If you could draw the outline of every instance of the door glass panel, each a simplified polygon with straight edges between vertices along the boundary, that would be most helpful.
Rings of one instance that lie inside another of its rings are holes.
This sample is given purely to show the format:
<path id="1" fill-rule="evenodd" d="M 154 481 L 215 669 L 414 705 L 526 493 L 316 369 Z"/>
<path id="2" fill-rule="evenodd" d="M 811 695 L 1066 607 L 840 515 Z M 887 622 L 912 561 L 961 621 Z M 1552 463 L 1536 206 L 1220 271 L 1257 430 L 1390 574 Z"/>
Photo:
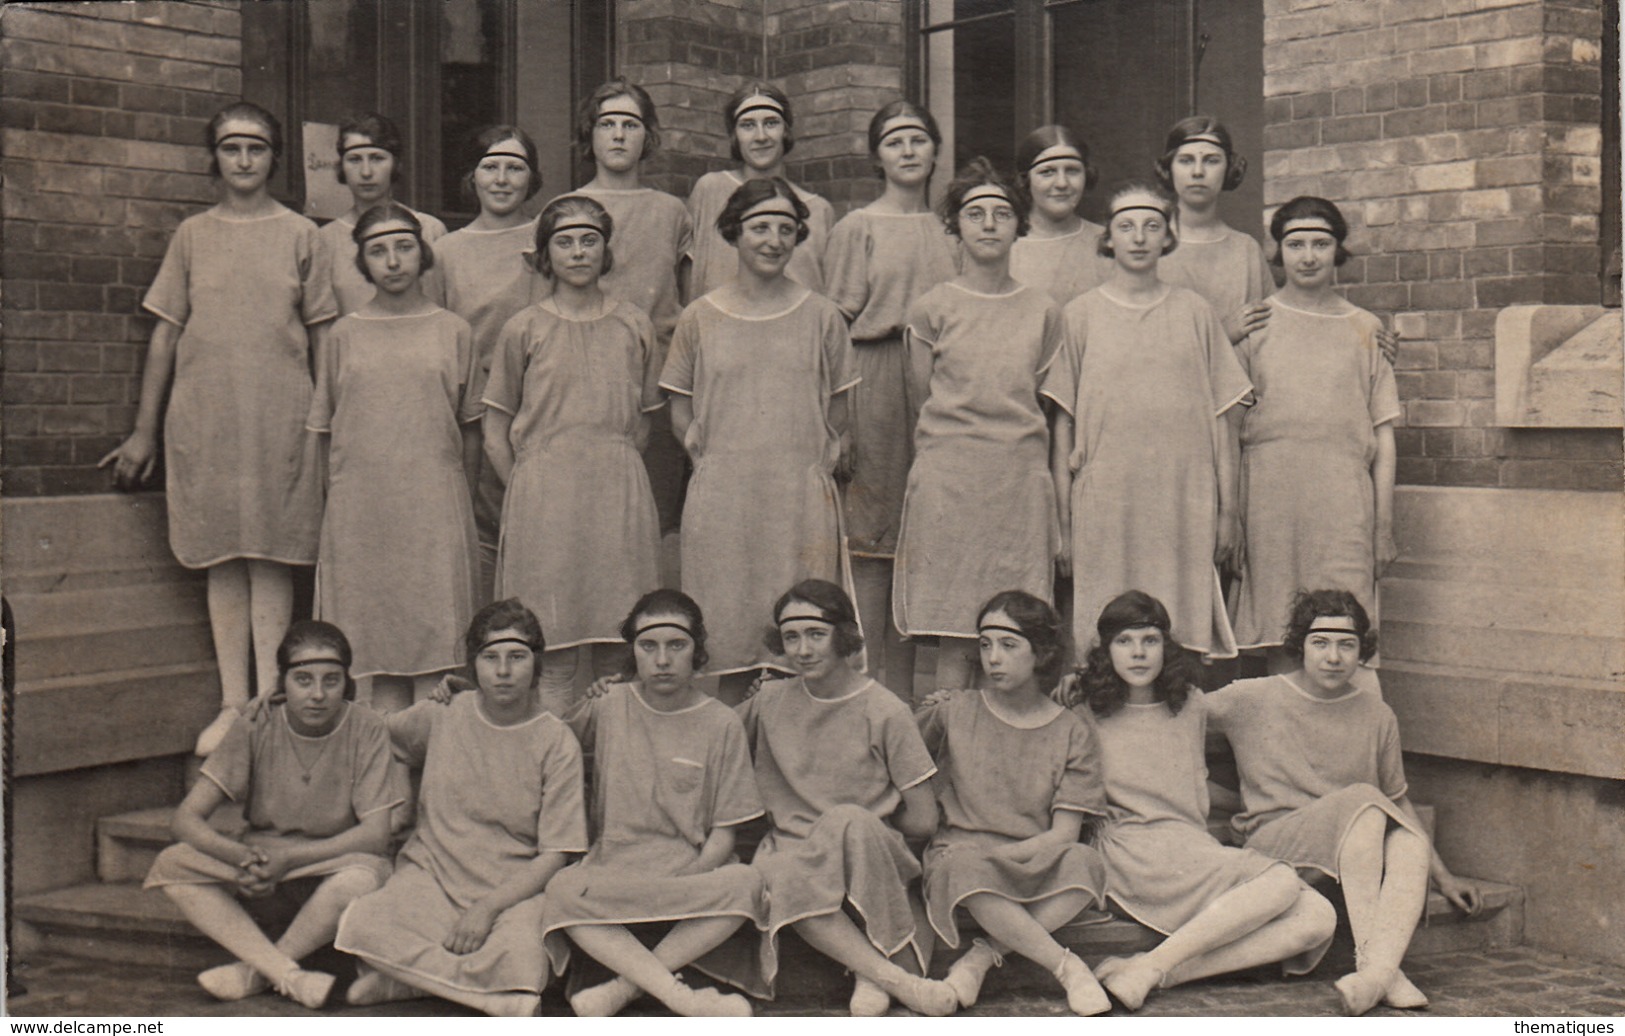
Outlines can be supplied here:
<path id="1" fill-rule="evenodd" d="M 511 72 L 506 63 L 508 6 L 505 0 L 445 0 L 437 5 L 439 16 L 439 123 L 441 135 L 441 209 L 448 213 L 471 209 L 471 203 L 462 196 L 461 177 L 466 171 L 463 150 L 468 138 L 483 126 L 503 121 L 503 77 Z"/>
<path id="2" fill-rule="evenodd" d="M 306 50 L 304 95 L 306 103 L 304 119 L 315 122 L 340 123 L 349 113 L 377 110 L 379 24 L 377 0 L 306 0 L 305 9 L 308 31 L 308 46 Z"/>
<path id="3" fill-rule="evenodd" d="M 932 181 L 937 192 L 943 190 L 955 171 L 975 156 L 984 155 L 1003 171 L 1012 163 L 1016 89 L 1014 0 L 929 0 L 925 31 L 929 105 L 944 133 L 944 152 L 952 156 L 952 170 L 946 169 Z"/>

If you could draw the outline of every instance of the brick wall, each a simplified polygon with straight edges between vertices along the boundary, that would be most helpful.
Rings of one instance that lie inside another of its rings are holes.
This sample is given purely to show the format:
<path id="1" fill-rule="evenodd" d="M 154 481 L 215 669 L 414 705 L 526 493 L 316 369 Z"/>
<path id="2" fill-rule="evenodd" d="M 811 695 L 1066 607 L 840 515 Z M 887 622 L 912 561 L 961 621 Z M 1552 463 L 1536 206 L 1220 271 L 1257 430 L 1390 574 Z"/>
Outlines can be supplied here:
<path id="1" fill-rule="evenodd" d="M 105 491 L 110 480 L 93 465 L 133 427 L 141 364 L 152 323 L 138 308 L 177 223 L 216 199 L 201 140 L 208 116 L 240 94 L 240 22 L 235 3 L 145 1 L 139 5 L 112 3 L 6 6 L 0 13 L 0 116 L 4 126 L 3 305 L 4 492 L 18 497 Z"/>
<path id="2" fill-rule="evenodd" d="M 1597 303 L 1600 299 L 1602 0 L 1389 0 L 1337 4 L 1325 0 L 1265 0 L 1266 206 L 1277 205 L 1298 194 L 1319 194 L 1338 202 L 1351 223 L 1354 258 L 1338 273 L 1349 299 L 1390 319 L 1404 337 L 1396 367 L 1405 414 L 1397 433 L 1401 483 L 1617 490 L 1621 483 L 1621 444 L 1618 432 L 1501 429 L 1494 426 L 1493 327 L 1500 307 L 1518 303 Z"/>

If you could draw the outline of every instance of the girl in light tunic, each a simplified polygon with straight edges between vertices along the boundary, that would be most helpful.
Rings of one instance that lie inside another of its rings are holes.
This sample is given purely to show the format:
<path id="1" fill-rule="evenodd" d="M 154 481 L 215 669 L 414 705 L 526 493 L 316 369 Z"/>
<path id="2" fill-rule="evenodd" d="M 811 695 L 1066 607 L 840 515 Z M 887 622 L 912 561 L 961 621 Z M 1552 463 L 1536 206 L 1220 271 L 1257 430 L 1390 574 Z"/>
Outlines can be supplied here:
<path id="1" fill-rule="evenodd" d="M 849 1007 L 853 1016 L 885 1015 L 894 996 L 922 1014 L 947 1015 L 958 1007 L 958 997 L 948 984 L 923 978 L 931 957 L 928 932 L 919 931 L 908 887 L 921 871 L 904 838 L 927 839 L 937 827 L 937 806 L 927 782 L 936 770 L 906 705 L 853 665 L 864 643 L 850 597 L 840 588 L 823 580 L 806 580 L 786 593 L 775 603 L 768 647 L 795 667 L 796 678 L 770 681 L 738 708 L 750 742 L 758 784 L 772 827 L 751 862 L 765 880 L 770 911 L 763 970 L 770 985 L 777 974 L 777 934 L 788 924 L 811 946 L 857 975 Z"/>
<path id="2" fill-rule="evenodd" d="M 736 827 L 763 814 L 742 723 L 730 709 L 704 694 L 692 678 L 706 660 L 706 628 L 698 606 L 680 591 L 661 589 L 640 598 L 622 625 L 638 671 L 634 682 L 612 684 L 604 695 L 581 703 L 567 721 L 593 757 L 594 775 L 591 803 L 593 848 L 582 862 L 559 873 L 548 885 L 542 932 L 556 968 L 562 968 L 572 941 L 619 976 L 576 993 L 570 1000 L 577 1016 L 614 1016 L 645 990 L 681 1015 L 749 1016 L 752 1008 L 743 997 L 687 988 L 674 974 L 688 964 L 761 995 L 766 993 L 752 967 L 733 969 L 724 955 L 707 956 L 747 921 L 760 928 L 767 920 L 761 876 L 734 856 Z M 671 926 L 651 951 L 628 928 L 662 922 Z"/>
<path id="3" fill-rule="evenodd" d="M 1047 291 L 1060 307 L 1106 280 L 1113 265 L 1097 251 L 1103 227 L 1081 217 L 1077 211 L 1085 192 L 1093 188 L 1099 175 L 1091 163 L 1087 144 L 1062 125 L 1045 125 L 1034 130 L 1017 147 L 1018 188 L 1026 195 L 1030 208 L 1031 230 L 1012 247 L 1010 273 L 1016 280 Z"/>
<path id="4" fill-rule="evenodd" d="M 182 566 L 208 570 L 208 611 L 220 676 L 223 711 L 198 737 L 197 752 L 205 756 L 221 741 L 255 685 L 263 692 L 275 685 L 275 651 L 292 617 L 292 566 L 315 563 L 322 508 L 321 470 L 314 443 L 303 428 L 312 393 L 311 362 L 338 311 L 332 292 L 332 276 L 314 224 L 276 202 L 266 189 L 283 149 L 280 123 L 257 104 L 233 103 L 215 114 L 206 128 L 211 174 L 225 183 L 220 203 L 182 222 L 142 306 L 157 317 L 146 361 L 134 431 L 101 461 L 126 488 L 141 484 L 154 471 L 160 420 L 163 425 L 169 541 Z"/>
<path id="5" fill-rule="evenodd" d="M 936 783 L 945 822 L 925 854 L 925 894 L 932 926 L 950 947 L 960 943 L 956 912 L 963 908 L 985 932 L 951 968 L 945 981 L 954 988 L 962 1006 L 974 1006 L 987 970 L 1002 963 L 1001 952 L 1014 950 L 1054 975 L 1066 992 L 1069 1008 L 1080 1016 L 1107 1012 L 1109 1000 L 1086 965 L 1050 934 L 1088 907 L 1103 903 L 1105 874 L 1099 853 L 1078 841 L 1085 820 L 1105 813 L 1099 759 L 1091 727 L 1047 697 L 1061 671 L 1063 649 L 1060 617 L 1049 604 L 1018 590 L 995 595 L 978 614 L 979 650 L 988 688 L 950 693 L 915 714 L 922 734 L 941 768 Z"/>
<path id="6" fill-rule="evenodd" d="M 691 296 L 697 298 L 733 279 L 738 271 L 733 244 L 717 231 L 718 221 L 729 199 L 748 179 L 785 178 L 785 158 L 795 145 L 793 112 L 786 94 L 767 82 L 753 81 L 736 90 L 723 109 L 732 160 L 742 163 L 741 169 L 707 172 L 696 181 L 687 202 L 696 232 L 692 251 Z M 804 247 L 798 248 L 786 271 L 788 278 L 817 293 L 826 290 L 822 254 L 835 216 L 829 201 L 796 185 L 794 191 L 808 209 Z"/>
<path id="7" fill-rule="evenodd" d="M 1159 259 L 1177 246 L 1171 228 L 1172 201 L 1151 184 L 1131 183 L 1114 192 L 1105 248 L 1117 262 L 1111 280 L 1073 301 L 1065 308 L 1066 343 L 1044 382 L 1044 393 L 1057 404 L 1051 463 L 1074 575 L 1074 643 L 1089 643 L 1088 616 L 1096 616 L 1110 599 L 1130 588 L 1142 588 L 1168 603 L 1177 642 L 1206 656 L 1233 657 L 1237 651 L 1220 594 L 1216 565 L 1230 563 L 1238 539 L 1235 432 L 1225 415 L 1248 395 L 1251 387 L 1212 309 L 1198 294 L 1159 280 Z"/>
<path id="8" fill-rule="evenodd" d="M 382 889 L 355 901 L 342 917 L 335 947 L 364 961 L 346 996 L 352 1005 L 368 1005 L 432 994 L 496 1016 L 531 1016 L 550 977 L 540 938 L 544 887 L 572 854 L 587 851 L 580 748 L 568 727 L 543 709 L 535 686 L 545 642 L 534 614 L 512 598 L 483 607 L 470 624 L 464 643 L 478 693 L 457 695 L 449 706 L 428 699 L 387 719 L 397 757 L 422 770 L 417 826 L 396 860 L 396 870 Z"/>
<path id="9" fill-rule="evenodd" d="M 809 577 L 845 581 L 848 570 L 834 475 L 850 420 L 850 389 L 859 382 L 844 318 L 832 302 L 784 276 L 789 259 L 807 235 L 807 208 L 786 180 L 751 180 L 734 193 L 718 222 L 721 233 L 736 246 L 737 278 L 690 305 L 679 319 L 660 385 L 671 396 L 673 426 L 696 465 L 682 516 L 682 586 L 711 616 L 712 671 L 725 676 L 718 693 L 728 703 L 739 701 L 754 669 L 773 664 L 760 640 L 761 618 L 772 604 L 772 588 Z"/>
<path id="10" fill-rule="evenodd" d="M 330 992 L 335 976 L 300 969 L 298 961 L 332 942 L 342 911 L 357 897 L 377 889 L 390 874 L 388 853 L 392 809 L 406 800 L 406 770 L 391 761 L 388 732 L 380 716 L 351 704 L 356 688 L 349 674 L 351 648 L 342 631 L 327 623 L 306 621 L 292 625 L 276 653 L 282 704 L 259 712 L 253 719 L 237 717 L 175 814 L 173 828 L 177 842 L 158 855 L 143 887 L 163 889 L 192 924 L 238 959 L 198 974 L 198 983 L 219 1001 L 240 1000 L 272 988 L 308 1008 L 320 1008 Z M 292 922 L 273 945 L 243 904 L 289 888 L 306 899 Z M 248 830 L 230 835 L 210 826 L 209 816 L 229 799 L 242 807 Z"/>
<path id="11" fill-rule="evenodd" d="M 908 700 L 913 695 L 914 645 L 896 636 L 891 619 L 893 564 L 919 400 L 908 399 L 908 354 L 902 336 L 912 304 L 929 289 L 955 275 L 957 246 L 930 208 L 926 193 L 942 137 L 930 112 L 901 99 L 880 108 L 869 124 L 869 152 L 886 184 L 880 199 L 845 216 L 833 229 L 825 255 L 829 295 L 850 322 L 861 383 L 855 390 L 855 471 L 845 491 L 848 542 L 852 555 L 857 604 L 868 625 L 869 669 Z"/>
<path id="12" fill-rule="evenodd" d="M 1237 355 L 1255 387 L 1256 404 L 1247 411 L 1241 429 L 1245 551 L 1235 626 L 1240 647 L 1279 646 L 1281 625 L 1296 587 L 1334 586 L 1353 592 L 1370 614 L 1375 612 L 1377 580 L 1397 555 L 1392 529 L 1395 452 L 1393 422 L 1401 414 L 1393 371 L 1378 346 L 1379 319 L 1342 299 L 1331 287 L 1335 268 L 1346 260 L 1347 225 L 1336 205 L 1307 195 L 1288 202 L 1273 217 L 1270 230 L 1289 281 L 1270 299 L 1271 323 L 1242 342 Z M 1276 672 L 1291 666 L 1278 652 L 1272 653 Z"/>
<path id="13" fill-rule="evenodd" d="M 339 183 L 347 187 L 353 197 L 351 208 L 323 226 L 318 232 L 333 273 L 333 287 L 341 315 L 352 313 L 374 297 L 374 286 L 353 263 L 355 247 L 351 234 L 364 213 L 374 206 L 391 202 L 395 184 L 400 181 L 405 155 L 401 134 L 393 122 L 377 112 L 351 116 L 338 128 L 335 173 Z M 436 216 L 409 209 L 420 222 L 424 243 L 432 243 L 446 235 L 446 227 Z M 426 290 L 435 275 L 426 269 Z"/>
<path id="14" fill-rule="evenodd" d="M 496 584 L 499 595 L 517 597 L 538 613 L 555 644 L 544 659 L 541 686 L 544 706 L 561 717 L 571 707 L 579 646 L 592 644 L 593 666 L 600 675 L 616 669 L 619 621 L 628 605 L 658 584 L 658 524 L 648 478 L 637 449 L 647 433 L 647 413 L 664 405 L 657 383 L 659 360 L 654 328 L 642 311 L 600 289 L 601 271 L 615 267 L 610 242 L 620 231 L 606 211 L 589 197 L 566 195 L 549 203 L 538 220 L 536 246 L 541 273 L 553 284 L 552 296 L 515 314 L 502 331 L 485 394 L 485 443 L 489 463 L 506 488 Z"/>
<path id="15" fill-rule="evenodd" d="M 355 265 L 378 290 L 374 298 L 336 324 L 323 359 L 306 426 L 329 442 L 329 485 L 317 574 L 316 614 L 356 631 L 356 675 L 365 679 L 363 698 L 383 711 L 395 711 L 428 694 L 442 673 L 461 664 L 459 635 L 474 611 L 477 547 L 469 495 L 477 469 L 481 407 L 469 388 L 474 358 L 468 323 L 422 296 L 419 272 L 434 267 L 434 256 L 413 213 L 395 202 L 369 209 L 354 228 Z"/>
<path id="16" fill-rule="evenodd" d="M 1342 889 L 1355 942 L 1356 970 L 1335 982 L 1346 1014 L 1359 1015 L 1380 1003 L 1397 1008 L 1425 1008 L 1428 999 L 1398 969 L 1425 905 L 1430 878 L 1449 901 L 1471 916 L 1482 906 L 1476 886 L 1455 877 L 1432 848 L 1407 794 L 1397 721 L 1375 688 L 1356 686 L 1354 674 L 1375 649 L 1375 635 L 1363 606 L 1348 590 L 1301 592 L 1293 604 L 1284 644 L 1303 666 L 1293 673 L 1238 681 L 1207 697 L 1212 726 L 1226 735 L 1235 752 L 1243 809 L 1232 821 L 1249 849 L 1335 878 Z"/>
<path id="17" fill-rule="evenodd" d="M 914 395 L 923 400 L 915 436 L 915 458 L 909 473 L 898 544 L 893 593 L 896 624 L 904 635 L 940 637 L 937 687 L 970 687 L 978 636 L 964 602 L 983 600 L 1005 588 L 1023 589 L 1042 599 L 1050 597 L 1059 540 L 1055 492 L 1047 467 L 1048 433 L 1038 388 L 1062 338 L 1059 312 L 1047 292 L 1016 282 L 1009 274 L 1010 247 L 1028 227 L 1023 198 L 1001 181 L 983 158 L 976 160 L 952 182 L 940 208 L 941 220 L 963 244 L 963 273 L 925 293 L 911 310 L 907 331 Z M 966 544 L 1000 542 L 999 551 L 966 551 Z"/>
<path id="18" fill-rule="evenodd" d="M 1079 676 L 1057 696 L 1092 721 L 1102 751 L 1108 819 L 1095 838 L 1106 865 L 1108 895 L 1117 907 L 1167 938 L 1152 950 L 1125 959 L 1107 958 L 1095 970 L 1108 991 L 1132 1011 L 1139 1008 L 1150 991 L 1280 960 L 1287 975 L 1312 971 L 1331 943 L 1336 910 L 1279 861 L 1259 853 L 1221 845 L 1207 829 L 1209 801 L 1205 755 L 1207 704 L 1196 684 L 1200 668 L 1189 654 L 1168 641 L 1169 615 L 1160 602 L 1141 591 L 1131 591 L 1110 601 L 1096 623 L 1099 636 Z"/>
<path id="19" fill-rule="evenodd" d="M 481 211 L 469 225 L 447 235 L 436 247 L 440 276 L 428 285 L 431 299 L 470 323 L 477 360 L 476 375 L 471 387 L 475 399 L 482 397 L 500 333 L 511 316 L 547 295 L 549 287 L 528 256 L 535 245 L 535 222 L 523 207 L 542 187 L 536 144 L 516 126 L 496 125 L 481 131 L 471 141 L 463 190 L 477 199 Z M 502 484 L 490 466 L 482 463 L 474 496 L 474 508 L 480 546 L 480 566 L 477 603 L 489 602 L 494 591 L 495 565 L 502 510 Z"/>

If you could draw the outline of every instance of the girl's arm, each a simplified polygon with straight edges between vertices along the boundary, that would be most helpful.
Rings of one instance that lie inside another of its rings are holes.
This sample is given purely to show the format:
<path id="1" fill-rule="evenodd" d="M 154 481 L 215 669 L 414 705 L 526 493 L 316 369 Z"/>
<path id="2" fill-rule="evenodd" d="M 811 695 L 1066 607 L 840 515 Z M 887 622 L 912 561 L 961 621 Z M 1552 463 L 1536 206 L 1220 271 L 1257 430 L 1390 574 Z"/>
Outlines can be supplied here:
<path id="1" fill-rule="evenodd" d="M 677 876 L 706 873 L 714 870 L 728 862 L 734 851 L 736 840 L 736 828 L 730 825 L 713 827 L 701 849 L 699 856 L 691 863 L 677 872 Z"/>
<path id="2" fill-rule="evenodd" d="M 465 910 L 442 943 L 444 948 L 453 954 L 467 954 L 479 949 L 485 942 L 498 917 L 512 906 L 541 894 L 552 876 L 567 863 L 566 854 L 559 852 L 542 852 L 529 864 Z"/>
<path id="3" fill-rule="evenodd" d="M 212 780 L 203 775 L 194 784 L 174 813 L 171 826 L 172 833 L 176 839 L 228 865 L 242 869 L 255 857 L 254 850 L 248 845 L 227 836 L 214 829 L 207 819 L 227 798 L 223 790 Z"/>
<path id="4" fill-rule="evenodd" d="M 902 791 L 902 804 L 892 819 L 898 830 L 908 839 L 923 840 L 935 835 L 938 825 L 938 805 L 929 781 L 922 782 Z"/>
<path id="5" fill-rule="evenodd" d="M 98 469 L 114 463 L 114 474 L 119 486 L 136 487 L 151 475 L 156 463 L 156 442 L 166 397 L 173 378 L 176 346 L 181 328 L 168 320 L 159 319 L 155 325 L 150 340 L 143 375 L 135 427 L 127 439 L 100 460 Z"/>
<path id="6" fill-rule="evenodd" d="M 674 437 L 687 448 L 687 433 L 694 418 L 693 401 L 691 396 L 673 392 L 669 397 L 669 406 Z"/>
<path id="7" fill-rule="evenodd" d="M 1007 858 L 1018 861 L 1028 860 L 1042 850 L 1050 846 L 1077 843 L 1081 832 L 1085 814 L 1072 810 L 1057 810 L 1052 813 L 1052 823 L 1050 829 L 1037 835 L 999 847 L 998 854 Z"/>
<path id="8" fill-rule="evenodd" d="M 1214 562 L 1222 569 L 1234 572 L 1239 570 L 1240 531 L 1239 526 L 1240 467 L 1239 458 L 1240 426 L 1246 409 L 1239 404 L 1230 408 L 1222 417 L 1219 431 L 1220 439 L 1218 455 L 1218 484 L 1219 508 L 1216 545 Z"/>
<path id="9" fill-rule="evenodd" d="M 247 869 L 259 880 L 266 883 L 278 882 L 290 871 L 302 866 L 326 861 L 351 853 L 386 854 L 389 845 L 391 808 L 373 812 L 349 829 L 334 836 L 313 841 L 275 835 L 252 839 L 251 847 L 258 860 Z"/>
<path id="10" fill-rule="evenodd" d="M 462 453 L 462 463 L 471 496 L 477 491 L 481 467 L 482 422 L 465 422 L 460 426 Z"/>
<path id="11" fill-rule="evenodd" d="M 1070 575 L 1072 559 L 1071 514 L 1071 483 L 1070 456 L 1074 447 L 1074 421 L 1069 413 L 1057 406 L 1054 410 L 1050 461 L 1060 527 L 1060 542 L 1057 557 L 1057 564 L 1063 576 Z"/>
<path id="12" fill-rule="evenodd" d="M 1375 577 L 1380 579 L 1399 554 L 1393 535 L 1393 499 L 1396 465 L 1396 449 L 1392 422 L 1385 422 L 1376 428 L 1376 453 L 1372 468 L 1372 477 L 1375 499 Z"/>
<path id="13" fill-rule="evenodd" d="M 1477 886 L 1471 881 L 1458 878 L 1446 866 L 1430 841 L 1429 846 L 1430 865 L 1429 876 L 1433 883 L 1452 904 L 1469 916 L 1475 915 L 1482 909 L 1482 900 Z M 1414 822 L 1419 830 L 1424 829 L 1421 820 L 1414 806 L 1406 795 L 1401 795 L 1394 803 Z"/>

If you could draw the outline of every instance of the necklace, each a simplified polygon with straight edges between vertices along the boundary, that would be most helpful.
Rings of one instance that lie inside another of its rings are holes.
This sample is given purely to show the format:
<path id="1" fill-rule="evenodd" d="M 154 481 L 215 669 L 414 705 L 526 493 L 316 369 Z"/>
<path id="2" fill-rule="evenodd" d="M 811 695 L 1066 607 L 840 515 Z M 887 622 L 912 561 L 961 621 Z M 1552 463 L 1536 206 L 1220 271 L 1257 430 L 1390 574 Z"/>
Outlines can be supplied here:
<path id="1" fill-rule="evenodd" d="M 305 737 L 292 730 L 290 724 L 289 730 L 293 737 L 289 742 L 296 765 L 301 771 L 301 781 L 305 786 L 311 783 L 314 770 L 328 750 L 331 739 L 327 734 L 317 738 Z M 309 749 L 308 744 L 301 750 L 301 740 L 318 742 L 313 755 L 306 756 Z"/>

